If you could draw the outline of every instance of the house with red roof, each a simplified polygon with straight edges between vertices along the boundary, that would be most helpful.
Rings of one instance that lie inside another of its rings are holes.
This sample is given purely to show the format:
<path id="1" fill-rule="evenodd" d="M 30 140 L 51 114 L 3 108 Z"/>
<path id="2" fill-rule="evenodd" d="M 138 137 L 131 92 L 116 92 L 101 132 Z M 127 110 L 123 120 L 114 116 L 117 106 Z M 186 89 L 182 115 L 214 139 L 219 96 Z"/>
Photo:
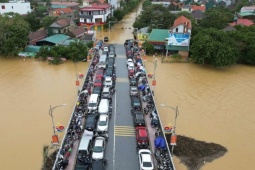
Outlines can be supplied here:
<path id="1" fill-rule="evenodd" d="M 191 34 L 192 26 L 191 21 L 187 18 L 183 16 L 180 16 L 175 20 L 173 25 L 169 30 L 169 36 L 166 38 L 167 44 L 166 43 L 167 56 L 170 52 L 170 54 L 179 53 L 183 58 L 187 59 L 187 58 L 189 55 L 189 49 Z"/>
<path id="2" fill-rule="evenodd" d="M 228 24 L 233 27 L 234 26 L 238 25 L 245 26 L 249 26 L 254 25 L 254 22 L 248 19 L 237 19 L 235 22 L 231 23 Z"/>
<path id="3" fill-rule="evenodd" d="M 58 9 L 54 9 L 48 13 L 50 14 L 48 15 L 60 18 L 69 18 L 74 19 L 75 17 L 75 15 L 74 10 L 73 10 L 70 8 L 56 8 Z"/>
<path id="4" fill-rule="evenodd" d="M 111 4 L 107 4 L 105 3 L 99 4 L 95 3 L 88 6 L 86 6 L 82 8 L 80 8 L 79 13 L 79 17 L 80 17 L 79 21 L 79 25 L 85 26 L 90 28 L 96 26 L 97 26 L 101 27 L 106 21 L 110 16 L 112 11 Z"/>
<path id="5" fill-rule="evenodd" d="M 76 27 L 72 27 L 70 28 L 68 33 L 66 34 L 68 35 L 72 38 L 76 38 L 80 39 L 84 37 L 85 33 L 87 32 L 85 28 L 83 26 L 80 26 Z"/>
<path id="6" fill-rule="evenodd" d="M 203 6 L 193 5 L 191 9 L 191 11 L 194 11 L 199 10 L 203 12 L 205 12 L 206 8 L 207 7 Z"/>
<path id="7" fill-rule="evenodd" d="M 73 20 L 69 18 L 61 18 L 63 19 L 59 19 L 50 25 L 48 29 L 48 33 L 49 35 L 58 34 L 65 34 L 69 32 L 69 27 L 74 26 L 75 26 L 75 24 Z"/>
<path id="8" fill-rule="evenodd" d="M 170 29 L 171 32 L 180 33 L 187 33 L 191 34 L 192 25 L 190 20 L 183 16 L 181 16 L 179 17 L 175 20 L 173 25 Z"/>
<path id="9" fill-rule="evenodd" d="M 43 38 L 47 37 L 47 33 L 45 29 L 42 29 L 38 30 L 34 32 L 30 32 L 28 38 L 29 36 L 29 45 L 36 45 L 36 42 L 42 40 L 40 39 L 45 39 Z"/>

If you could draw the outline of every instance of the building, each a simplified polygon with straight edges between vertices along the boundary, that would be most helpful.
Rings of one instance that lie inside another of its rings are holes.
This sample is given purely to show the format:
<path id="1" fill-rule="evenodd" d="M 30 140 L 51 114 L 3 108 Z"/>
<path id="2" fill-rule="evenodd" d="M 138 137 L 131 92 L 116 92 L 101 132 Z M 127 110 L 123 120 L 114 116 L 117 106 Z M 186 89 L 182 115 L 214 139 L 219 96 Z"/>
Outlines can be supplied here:
<path id="1" fill-rule="evenodd" d="M 206 8 L 205 6 L 201 6 L 193 5 L 191 10 L 194 11 L 199 10 L 203 12 L 205 12 Z"/>
<path id="2" fill-rule="evenodd" d="M 42 29 L 39 30 L 35 32 L 30 32 L 29 35 L 29 45 L 35 45 L 37 41 L 38 41 L 46 37 L 47 37 L 47 33 L 46 30 Z"/>
<path id="3" fill-rule="evenodd" d="M 254 25 L 254 22 L 248 19 L 239 19 L 233 22 L 234 23 L 229 23 L 229 25 L 233 27 L 234 26 L 238 25 L 245 26 L 249 26 Z"/>
<path id="4" fill-rule="evenodd" d="M 240 11 L 241 12 L 254 12 L 255 10 L 255 6 L 245 6 L 241 8 Z"/>
<path id="5" fill-rule="evenodd" d="M 196 21 L 197 22 L 202 19 L 203 19 L 204 15 L 204 13 L 200 10 L 195 10 L 191 12 L 191 15 Z"/>
<path id="6" fill-rule="evenodd" d="M 26 2 L 25 0 L 12 0 L 14 1 L 10 1 L 7 3 L 0 3 L 0 13 L 1 15 L 7 13 L 12 12 L 17 13 L 21 15 L 23 15 L 27 14 L 31 12 L 31 9 L 30 2 Z"/>
<path id="7" fill-rule="evenodd" d="M 79 25 L 81 26 L 85 26 L 89 28 L 90 29 L 102 29 L 102 27 L 106 21 L 108 17 L 110 17 L 111 12 L 112 9 L 110 4 L 91 4 L 91 5 L 80 8 L 79 14 L 80 20 Z"/>
<path id="8" fill-rule="evenodd" d="M 255 20 L 255 13 L 253 12 L 241 12 L 237 14 L 238 16 L 238 18 L 243 19 Z"/>
<path id="9" fill-rule="evenodd" d="M 192 26 L 190 20 L 183 16 L 180 16 L 175 20 L 173 25 L 169 30 L 169 36 L 166 38 L 167 42 L 166 46 L 167 54 L 167 56 L 170 52 L 170 54 L 179 53 L 182 57 L 186 59 L 189 55 L 189 49 L 191 33 Z"/>
<path id="10" fill-rule="evenodd" d="M 79 3 L 73 2 L 50 2 L 51 6 L 52 9 L 63 8 L 71 8 L 73 10 L 77 10 L 78 12 L 79 8 Z"/>
<path id="11" fill-rule="evenodd" d="M 81 26 L 77 27 L 74 27 L 70 28 L 68 33 L 67 36 L 68 34 L 71 38 L 75 38 L 79 39 L 83 38 L 86 32 L 87 32 L 85 28 Z"/>
<path id="12" fill-rule="evenodd" d="M 75 19 L 75 15 L 74 11 L 70 8 L 56 8 L 58 9 L 53 9 L 53 10 L 49 12 L 49 16 L 52 16 L 60 18 L 68 18 Z"/>
<path id="13" fill-rule="evenodd" d="M 41 40 L 36 43 L 37 46 L 45 46 L 43 45 L 51 46 L 60 45 L 66 40 L 70 38 L 71 37 L 61 34 L 56 34 L 51 36 L 50 36 Z"/>
<path id="14" fill-rule="evenodd" d="M 71 26 L 75 26 L 75 24 L 73 20 L 68 18 L 62 18 L 64 19 L 60 19 L 51 24 L 48 29 L 48 33 L 49 35 L 58 34 L 65 34 L 69 32 L 69 27 Z"/>
<path id="15" fill-rule="evenodd" d="M 168 39 L 169 34 L 169 30 L 167 29 L 152 29 L 152 30 L 149 36 L 148 41 L 149 42 L 154 46 L 154 49 L 161 50 L 165 49 L 166 41 L 165 41 L 167 37 Z"/>

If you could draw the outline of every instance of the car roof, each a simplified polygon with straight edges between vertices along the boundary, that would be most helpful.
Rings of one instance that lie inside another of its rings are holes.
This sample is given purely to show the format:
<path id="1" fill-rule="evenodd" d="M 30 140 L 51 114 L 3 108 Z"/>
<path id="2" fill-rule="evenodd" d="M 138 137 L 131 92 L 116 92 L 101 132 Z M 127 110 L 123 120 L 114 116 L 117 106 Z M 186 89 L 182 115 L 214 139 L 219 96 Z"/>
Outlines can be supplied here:
<path id="1" fill-rule="evenodd" d="M 101 114 L 99 118 L 100 121 L 106 121 L 108 117 L 108 115 L 106 114 Z"/>
<path id="2" fill-rule="evenodd" d="M 109 80 L 108 81 L 113 79 L 110 77 L 105 77 L 105 80 Z"/>
<path id="3" fill-rule="evenodd" d="M 139 89 L 135 86 L 130 86 L 131 89 Z"/>
<path id="4" fill-rule="evenodd" d="M 104 138 L 102 137 L 97 137 L 95 140 L 95 146 L 101 146 L 103 144 Z"/>
<path id="5" fill-rule="evenodd" d="M 144 153 L 143 155 L 142 153 L 142 158 L 143 162 L 152 162 L 151 155 L 148 153 Z"/>

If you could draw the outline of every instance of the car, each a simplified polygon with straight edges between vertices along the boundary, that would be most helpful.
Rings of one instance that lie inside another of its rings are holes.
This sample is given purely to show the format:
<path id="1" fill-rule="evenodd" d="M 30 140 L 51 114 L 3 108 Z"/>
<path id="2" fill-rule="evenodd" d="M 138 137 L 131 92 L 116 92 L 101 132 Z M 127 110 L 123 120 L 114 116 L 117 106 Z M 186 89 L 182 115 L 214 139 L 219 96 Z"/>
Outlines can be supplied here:
<path id="1" fill-rule="evenodd" d="M 102 93 L 102 98 L 108 99 L 111 98 L 111 92 L 109 87 L 104 87 Z"/>
<path id="2" fill-rule="evenodd" d="M 92 94 L 98 94 L 100 98 L 101 95 L 102 89 L 101 87 L 100 87 L 94 87 L 93 90 Z"/>
<path id="3" fill-rule="evenodd" d="M 108 42 L 109 41 L 108 37 L 104 37 L 104 42 Z"/>
<path id="4" fill-rule="evenodd" d="M 137 126 L 145 126 L 145 121 L 143 113 L 140 111 L 134 111 L 133 114 L 133 120 L 135 128 Z"/>
<path id="5" fill-rule="evenodd" d="M 98 116 L 97 114 L 90 114 L 86 116 L 85 125 L 85 129 L 89 131 L 94 131 L 96 127 Z"/>
<path id="6" fill-rule="evenodd" d="M 96 78 L 94 82 L 94 87 L 102 87 L 103 85 L 103 83 L 102 78 Z"/>
<path id="7" fill-rule="evenodd" d="M 135 129 L 136 133 L 137 149 L 142 149 L 146 148 L 146 150 L 149 146 L 149 139 L 147 130 L 145 126 L 137 126 Z"/>
<path id="8" fill-rule="evenodd" d="M 133 60 L 130 58 L 128 59 L 127 60 L 127 67 L 130 63 L 134 64 Z"/>
<path id="9" fill-rule="evenodd" d="M 115 68 L 114 63 L 109 63 L 108 61 L 107 68 L 107 69 L 110 68 L 114 70 Z"/>
<path id="10" fill-rule="evenodd" d="M 103 51 L 102 54 L 102 55 L 106 55 L 108 58 L 108 52 L 107 51 Z"/>
<path id="11" fill-rule="evenodd" d="M 133 70 L 133 72 L 135 68 L 134 63 L 128 63 L 128 70 Z"/>
<path id="12" fill-rule="evenodd" d="M 135 86 L 130 86 L 130 96 L 138 96 L 138 88 Z"/>
<path id="13" fill-rule="evenodd" d="M 140 111 L 142 107 L 141 108 L 141 103 L 140 98 L 132 96 L 131 99 L 131 104 L 132 110 L 136 110 Z"/>
<path id="14" fill-rule="evenodd" d="M 108 58 L 108 63 L 113 63 L 114 65 L 115 61 L 115 58 Z"/>
<path id="15" fill-rule="evenodd" d="M 113 69 L 109 68 L 107 69 L 106 70 L 104 76 L 107 77 L 112 77 L 113 73 Z"/>
<path id="16" fill-rule="evenodd" d="M 94 145 L 92 151 L 92 159 L 95 160 L 100 160 L 104 158 L 105 144 L 105 138 L 103 137 L 96 137 L 94 143 Z"/>
<path id="17" fill-rule="evenodd" d="M 99 135 L 105 133 L 109 132 L 108 131 L 108 124 L 109 118 L 107 114 L 101 114 L 99 117 L 97 125 L 97 132 Z"/>
<path id="18" fill-rule="evenodd" d="M 127 58 L 130 59 L 128 58 L 133 59 L 133 55 L 129 53 L 128 55 L 127 53 Z"/>
<path id="19" fill-rule="evenodd" d="M 109 58 L 113 58 L 116 57 L 116 53 L 114 51 L 110 51 L 109 54 Z"/>
<path id="20" fill-rule="evenodd" d="M 134 71 L 135 70 L 132 69 L 128 70 L 128 75 L 129 77 L 133 77 L 134 75 Z"/>
<path id="21" fill-rule="evenodd" d="M 88 170 L 105 170 L 106 168 L 107 163 L 107 159 L 104 159 L 100 160 L 93 160 L 91 164 L 92 164 L 90 169 Z"/>
<path id="22" fill-rule="evenodd" d="M 104 52 L 109 52 L 109 50 L 107 46 L 106 45 L 103 49 Z"/>
<path id="23" fill-rule="evenodd" d="M 136 78 L 130 78 L 130 86 L 136 86 L 137 85 L 137 81 Z"/>
<path id="24" fill-rule="evenodd" d="M 103 78 L 104 74 L 104 70 L 100 69 L 99 69 L 96 74 L 96 79 L 99 78 Z"/>
<path id="25" fill-rule="evenodd" d="M 153 159 L 152 161 L 151 151 L 148 149 L 142 149 L 138 151 L 138 155 L 139 159 L 140 170 L 154 170 Z"/>
<path id="26" fill-rule="evenodd" d="M 107 77 L 109 76 L 105 77 L 104 84 L 104 86 L 109 87 L 111 87 L 113 85 L 112 78 L 113 77 Z"/>

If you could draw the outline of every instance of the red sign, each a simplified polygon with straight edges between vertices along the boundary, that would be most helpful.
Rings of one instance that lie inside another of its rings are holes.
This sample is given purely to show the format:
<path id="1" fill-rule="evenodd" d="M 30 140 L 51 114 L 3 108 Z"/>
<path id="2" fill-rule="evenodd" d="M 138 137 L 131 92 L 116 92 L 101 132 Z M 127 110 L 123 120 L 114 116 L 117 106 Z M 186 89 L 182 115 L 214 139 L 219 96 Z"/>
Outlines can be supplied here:
<path id="1" fill-rule="evenodd" d="M 79 80 L 76 80 L 76 86 L 80 87 L 79 86 Z"/>
<path id="2" fill-rule="evenodd" d="M 59 143 L 58 136 L 57 135 L 53 135 L 52 138 L 52 144 L 54 145 L 58 145 Z"/>
<path id="3" fill-rule="evenodd" d="M 156 80 L 152 80 L 152 87 L 155 87 L 156 85 Z"/>
<path id="4" fill-rule="evenodd" d="M 177 136 L 176 135 L 172 135 L 171 138 L 171 145 L 176 145 L 177 140 Z"/>

